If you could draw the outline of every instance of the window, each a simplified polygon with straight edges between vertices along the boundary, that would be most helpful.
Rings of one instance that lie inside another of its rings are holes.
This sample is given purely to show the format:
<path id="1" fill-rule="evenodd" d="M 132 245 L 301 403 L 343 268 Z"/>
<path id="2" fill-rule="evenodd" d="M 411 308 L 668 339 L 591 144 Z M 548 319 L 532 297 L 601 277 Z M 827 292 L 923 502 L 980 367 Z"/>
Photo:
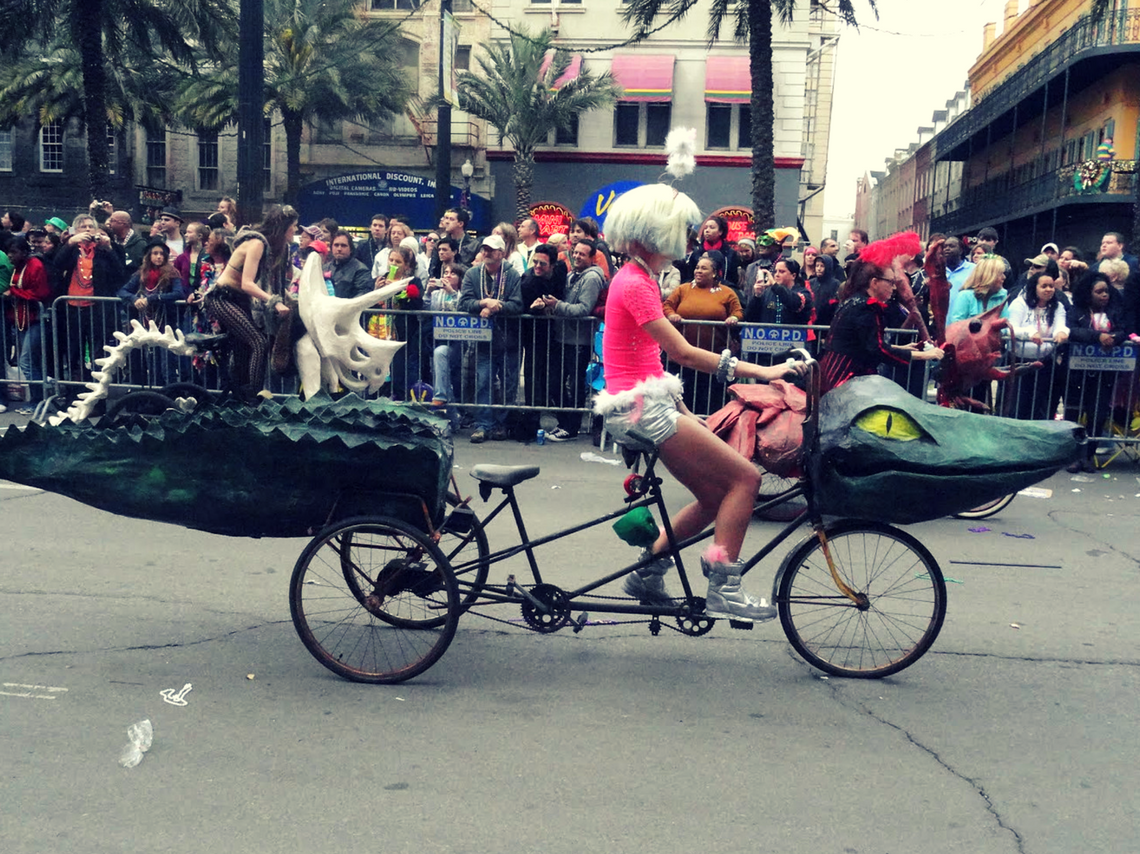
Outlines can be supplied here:
<path id="1" fill-rule="evenodd" d="M 114 175 L 117 171 L 117 135 L 113 126 L 108 122 L 107 129 L 108 167 L 109 174 Z"/>
<path id="2" fill-rule="evenodd" d="M 166 187 L 166 157 L 167 151 L 165 129 L 155 132 L 148 131 L 146 142 L 147 181 L 148 186 L 161 189 Z"/>
<path id="3" fill-rule="evenodd" d="M 707 108 L 707 147 L 711 149 L 716 148 L 730 148 L 732 116 L 733 109 L 732 105 L 720 104 L 709 104 Z"/>
<path id="4" fill-rule="evenodd" d="M 671 114 L 671 103 L 619 103 L 615 109 L 614 136 L 615 146 L 622 147 L 656 148 L 662 146 L 670 128 Z"/>
<path id="5" fill-rule="evenodd" d="M 198 186 L 200 190 L 217 190 L 219 186 L 218 137 L 217 131 L 198 131 Z"/>
<path id="6" fill-rule="evenodd" d="M 413 41 L 406 39 L 401 39 L 396 49 L 401 66 L 418 72 L 419 64 L 420 45 Z"/>
<path id="7" fill-rule="evenodd" d="M 554 145 L 562 145 L 577 146 L 578 142 L 579 117 L 575 116 L 572 120 L 569 128 L 565 130 L 558 128 L 555 132 Z"/>
<path id="8" fill-rule="evenodd" d="M 13 167 L 13 130 L 0 130 L 0 171 L 12 171 Z"/>
<path id="9" fill-rule="evenodd" d="M 421 0 L 371 0 L 370 9 L 374 11 L 398 11 L 405 10 L 409 11 L 417 9 L 421 4 Z"/>
<path id="10" fill-rule="evenodd" d="M 263 122 L 262 164 L 264 181 L 263 186 L 263 192 L 268 195 L 272 195 L 272 132 L 273 126 L 271 120 L 267 118 Z"/>
<path id="11" fill-rule="evenodd" d="M 646 104 L 647 112 L 647 126 L 646 147 L 657 148 L 663 146 L 671 125 L 671 104 L 652 103 Z"/>
<path id="12" fill-rule="evenodd" d="M 63 126 L 61 122 L 50 122 L 42 126 L 40 132 L 40 172 L 63 172 Z"/>
<path id="13" fill-rule="evenodd" d="M 457 45 L 454 60 L 454 68 L 457 70 L 470 70 L 471 66 L 471 57 L 472 49 L 470 45 Z"/>
<path id="14" fill-rule="evenodd" d="M 637 146 L 640 117 L 640 105 L 620 103 L 615 108 L 615 146 Z"/>
<path id="15" fill-rule="evenodd" d="M 708 103 L 706 112 L 707 144 L 708 149 L 751 150 L 750 106 L 715 103 Z"/>

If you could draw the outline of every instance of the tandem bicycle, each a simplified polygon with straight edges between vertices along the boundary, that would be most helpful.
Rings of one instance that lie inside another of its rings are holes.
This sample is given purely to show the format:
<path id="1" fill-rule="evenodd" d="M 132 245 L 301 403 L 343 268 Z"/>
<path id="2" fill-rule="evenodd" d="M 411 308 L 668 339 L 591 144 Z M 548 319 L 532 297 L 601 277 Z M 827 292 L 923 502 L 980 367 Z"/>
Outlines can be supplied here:
<path id="1" fill-rule="evenodd" d="M 541 634 L 594 628 L 593 615 L 606 615 L 605 625 L 623 624 L 613 616 L 646 623 L 653 636 L 666 627 L 692 637 L 707 635 L 721 619 L 708 617 L 685 568 L 684 549 L 712 536 L 712 528 L 682 541 L 673 536 L 656 453 L 625 451 L 629 474 L 621 506 L 593 519 L 532 539 L 525 524 L 518 489 L 541 473 L 538 466 L 477 465 L 470 472 L 484 501 L 496 498 L 497 504 L 481 519 L 452 482 L 445 518 L 432 534 L 397 519 L 367 517 L 348 518 L 319 532 L 300 555 L 290 582 L 290 612 L 301 640 L 322 665 L 352 681 L 393 684 L 423 673 L 440 659 L 454 638 L 461 616 L 482 616 Z M 796 507 L 789 521 L 751 556 L 742 555 L 745 576 L 802 527 L 811 532 L 785 556 L 774 576 L 771 598 L 788 641 L 809 664 L 831 675 L 875 679 L 899 672 L 924 656 L 939 635 L 947 607 L 946 587 L 937 561 L 915 536 L 886 523 L 853 519 L 824 519 L 815 502 L 811 475 L 805 474 L 777 494 L 759 499 L 757 514 L 785 504 Z M 607 594 L 601 589 L 648 564 L 655 556 L 609 571 L 582 585 L 566 589 L 540 567 L 537 552 L 546 545 L 618 520 L 632 512 L 652 511 L 666 533 L 682 593 L 668 602 L 651 603 Z M 810 456 L 819 438 L 819 371 L 806 352 L 797 352 L 811 367 L 802 456 Z M 518 531 L 518 543 L 492 551 L 485 529 L 508 510 Z M 521 554 L 530 576 L 491 580 L 492 568 Z M 733 629 L 752 630 L 752 622 L 726 620 Z"/>

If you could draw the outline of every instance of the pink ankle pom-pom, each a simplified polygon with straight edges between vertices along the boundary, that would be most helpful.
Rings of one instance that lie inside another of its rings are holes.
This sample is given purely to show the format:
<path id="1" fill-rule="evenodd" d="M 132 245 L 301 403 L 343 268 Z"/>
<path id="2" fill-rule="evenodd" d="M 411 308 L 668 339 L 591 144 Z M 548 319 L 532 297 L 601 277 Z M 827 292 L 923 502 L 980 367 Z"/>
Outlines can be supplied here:
<path id="1" fill-rule="evenodd" d="M 722 546 L 717 544 L 712 544 L 705 553 L 706 560 L 710 563 L 728 564 L 730 560 L 726 549 Z"/>

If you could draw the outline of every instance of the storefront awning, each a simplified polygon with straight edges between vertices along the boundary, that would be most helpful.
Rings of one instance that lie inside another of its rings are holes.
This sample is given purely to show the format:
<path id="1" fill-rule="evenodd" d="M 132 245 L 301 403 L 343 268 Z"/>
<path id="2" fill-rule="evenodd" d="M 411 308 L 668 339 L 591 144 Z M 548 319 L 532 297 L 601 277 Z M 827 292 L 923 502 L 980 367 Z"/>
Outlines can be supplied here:
<path id="1" fill-rule="evenodd" d="M 713 103 L 744 104 L 751 101 L 751 76 L 748 56 L 710 56 L 706 61 L 705 101 Z"/>
<path id="2" fill-rule="evenodd" d="M 611 71 L 618 84 L 625 90 L 620 99 L 623 102 L 671 102 L 673 97 L 673 70 L 675 57 L 671 55 L 653 55 L 631 54 L 615 56 L 612 61 Z"/>
<path id="3" fill-rule="evenodd" d="M 567 68 L 551 85 L 551 90 L 555 91 L 559 89 L 568 82 L 577 78 L 581 72 L 582 64 L 582 54 L 574 54 Z M 548 50 L 540 67 L 539 78 L 541 79 L 545 76 L 551 65 L 554 54 L 553 50 Z"/>

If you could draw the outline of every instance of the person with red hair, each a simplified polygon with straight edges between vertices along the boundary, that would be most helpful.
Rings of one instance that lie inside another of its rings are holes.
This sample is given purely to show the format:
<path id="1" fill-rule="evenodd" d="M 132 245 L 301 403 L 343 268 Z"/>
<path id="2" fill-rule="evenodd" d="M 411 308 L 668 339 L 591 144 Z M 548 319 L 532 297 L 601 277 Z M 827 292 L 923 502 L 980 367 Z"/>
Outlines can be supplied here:
<path id="1" fill-rule="evenodd" d="M 827 392 L 854 377 L 874 374 L 882 362 L 906 365 L 914 361 L 942 360 L 943 351 L 935 346 L 923 350 L 918 342 L 905 345 L 890 344 L 885 338 L 887 306 L 899 287 L 909 293 L 909 282 L 898 262 L 899 257 L 916 255 L 922 247 L 918 236 L 911 231 L 869 244 L 862 250 L 839 296 L 840 304 L 833 318 L 825 347 L 826 351 L 820 360 L 821 392 Z"/>

